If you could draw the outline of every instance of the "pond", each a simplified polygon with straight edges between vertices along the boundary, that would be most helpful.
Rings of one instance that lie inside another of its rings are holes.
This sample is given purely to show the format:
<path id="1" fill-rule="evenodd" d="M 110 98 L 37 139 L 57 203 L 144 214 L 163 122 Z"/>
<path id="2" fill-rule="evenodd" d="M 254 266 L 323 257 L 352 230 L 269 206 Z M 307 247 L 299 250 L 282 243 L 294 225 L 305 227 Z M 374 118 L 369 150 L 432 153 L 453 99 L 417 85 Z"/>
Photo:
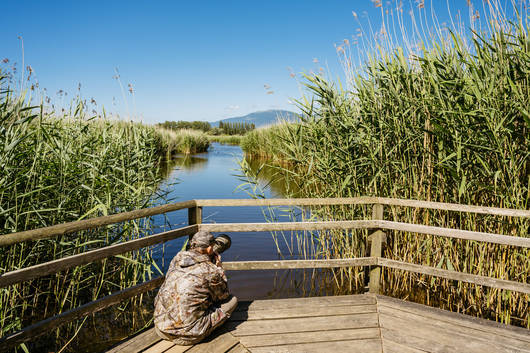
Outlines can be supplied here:
<path id="1" fill-rule="evenodd" d="M 241 176 L 240 163 L 244 157 L 241 147 L 213 143 L 207 153 L 178 157 L 173 161 L 174 167 L 168 171 L 166 179 L 161 186 L 161 190 L 166 190 L 168 199 L 174 202 L 196 199 L 232 199 L 251 198 L 253 194 L 243 185 L 245 181 Z M 301 279 L 311 271 L 268 271 L 261 270 L 257 271 L 228 271 L 230 291 L 240 299 L 276 298 L 307 295 L 307 290 L 312 286 Z M 223 261 L 266 260 L 289 259 L 298 257 L 290 254 L 289 248 L 290 240 L 284 241 L 283 236 L 277 244 L 269 232 L 228 233 L 232 239 L 232 247 L 221 255 Z M 260 207 L 204 207 L 203 212 L 203 223 L 250 222 L 267 222 L 267 210 Z M 264 197 L 283 197 L 281 180 L 270 183 L 274 171 L 259 162 L 249 162 L 250 167 L 256 171 L 260 167 L 260 194 Z M 165 273 L 171 260 L 182 248 L 187 237 L 165 243 L 163 247 L 156 248 L 154 254 L 157 264 Z M 187 210 L 182 210 L 153 218 L 161 230 L 187 225 Z M 275 213 L 276 221 L 290 221 L 288 214 L 277 208 Z"/>

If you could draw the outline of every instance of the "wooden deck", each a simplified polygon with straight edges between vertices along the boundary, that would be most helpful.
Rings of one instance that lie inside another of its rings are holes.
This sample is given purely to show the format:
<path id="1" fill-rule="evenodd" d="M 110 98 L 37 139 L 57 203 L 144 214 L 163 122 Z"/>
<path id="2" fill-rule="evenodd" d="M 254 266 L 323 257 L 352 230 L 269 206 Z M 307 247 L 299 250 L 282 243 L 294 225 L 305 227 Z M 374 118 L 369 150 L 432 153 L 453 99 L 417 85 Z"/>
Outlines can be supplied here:
<path id="1" fill-rule="evenodd" d="M 249 301 L 240 303 L 229 321 L 217 332 L 206 341 L 194 346 L 177 346 L 162 340 L 150 329 L 120 344 L 108 352 L 182 353 L 203 352 L 219 353 L 230 352 L 331 352 L 335 353 L 350 352 L 497 352 L 530 352 L 530 330 L 516 327 L 501 325 L 491 321 L 471 317 L 379 295 L 364 294 L 362 295 Z"/>

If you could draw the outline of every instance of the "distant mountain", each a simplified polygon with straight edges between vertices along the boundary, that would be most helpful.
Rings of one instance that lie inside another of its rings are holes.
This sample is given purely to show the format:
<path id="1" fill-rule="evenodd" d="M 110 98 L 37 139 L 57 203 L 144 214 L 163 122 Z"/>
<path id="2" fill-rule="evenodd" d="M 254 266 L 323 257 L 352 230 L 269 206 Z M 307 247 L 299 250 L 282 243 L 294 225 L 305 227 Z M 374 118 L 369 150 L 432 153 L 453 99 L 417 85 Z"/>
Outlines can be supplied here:
<path id="1" fill-rule="evenodd" d="M 241 122 L 254 123 L 256 127 L 260 127 L 265 125 L 274 124 L 280 120 L 297 121 L 299 116 L 294 112 L 283 110 L 268 110 L 266 111 L 261 111 L 248 114 L 244 116 L 224 119 L 210 123 L 212 127 L 219 127 L 219 122 L 228 123 L 236 123 Z"/>

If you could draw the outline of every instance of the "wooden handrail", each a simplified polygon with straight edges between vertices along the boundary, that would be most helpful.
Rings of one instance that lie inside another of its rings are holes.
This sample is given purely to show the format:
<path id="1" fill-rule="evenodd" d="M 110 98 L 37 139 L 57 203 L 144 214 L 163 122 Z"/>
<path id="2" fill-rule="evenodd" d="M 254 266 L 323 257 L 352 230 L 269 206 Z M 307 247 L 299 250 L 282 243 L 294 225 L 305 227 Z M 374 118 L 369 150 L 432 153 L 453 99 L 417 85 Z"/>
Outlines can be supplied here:
<path id="1" fill-rule="evenodd" d="M 361 258 L 334 259 L 328 260 L 294 260 L 272 261 L 250 261 L 224 262 L 223 267 L 227 270 L 252 270 L 318 268 L 334 268 L 378 265 L 382 267 L 408 271 L 481 285 L 496 288 L 516 291 L 530 294 L 530 285 L 528 284 L 476 275 L 403 262 L 384 258 L 365 257 Z M 116 304 L 124 300 L 157 288 L 163 283 L 164 277 L 162 276 L 112 294 L 55 316 L 36 323 L 1 339 L 0 343 L 2 347 L 9 348 L 50 331 L 62 325 Z"/>
<path id="2" fill-rule="evenodd" d="M 143 218 L 187 208 L 213 206 L 235 207 L 242 206 L 309 206 L 342 205 L 360 205 L 379 204 L 404 207 L 409 207 L 482 214 L 512 217 L 530 218 L 530 210 L 521 210 L 479 206 L 463 205 L 458 204 L 423 201 L 376 197 L 357 197 L 353 198 L 319 198 L 269 199 L 229 199 L 207 200 L 192 200 L 148 208 L 106 216 L 71 222 L 32 230 L 0 235 L 0 246 L 5 246 L 31 240 L 36 240 L 69 233 L 136 219 Z"/>
<path id="3" fill-rule="evenodd" d="M 247 232 L 270 231 L 309 231 L 330 230 L 373 229 L 394 230 L 413 233 L 434 235 L 457 239 L 478 241 L 497 244 L 530 248 L 530 238 L 489 233 L 468 231 L 380 220 L 358 220 L 355 221 L 292 222 L 262 223 L 233 223 L 199 224 L 189 226 L 101 248 L 17 270 L 5 273 L 0 275 L 0 288 L 17 283 L 40 277 L 70 268 L 134 250 L 175 239 L 186 235 L 190 235 L 199 230 L 214 232 Z"/>
<path id="4" fill-rule="evenodd" d="M 322 199 L 265 199 L 231 200 L 193 200 L 127 212 L 11 234 L 0 235 L 0 247 L 25 241 L 42 239 L 49 237 L 155 215 L 182 209 L 190 209 L 189 217 L 195 224 L 169 231 L 136 239 L 56 260 L 13 271 L 0 275 L 0 287 L 6 286 L 53 273 L 77 266 L 163 242 L 203 230 L 215 232 L 293 231 L 298 230 L 312 231 L 325 230 L 375 229 L 379 232 L 385 229 L 411 233 L 436 235 L 456 239 L 479 241 L 497 244 L 530 248 L 530 238 L 497 234 L 387 221 L 378 218 L 369 220 L 311 222 L 261 223 L 238 223 L 200 224 L 201 208 L 209 206 L 306 206 L 329 205 L 388 205 L 402 207 L 411 207 L 512 217 L 530 218 L 530 211 L 408 200 L 373 197 Z M 224 266 L 228 270 L 318 268 L 327 268 L 361 266 L 376 266 L 408 271 L 508 290 L 530 294 L 530 285 L 528 284 L 413 264 L 372 255 L 370 257 L 347 259 L 225 262 Z M 118 292 L 40 322 L 23 329 L 0 340 L 1 347 L 17 344 L 37 335 L 146 291 L 156 288 L 163 282 L 163 276 L 150 281 Z"/>
<path id="5" fill-rule="evenodd" d="M 74 267 L 124 253 L 164 242 L 184 236 L 194 234 L 198 229 L 197 225 L 193 225 L 181 228 L 117 244 L 66 257 L 5 273 L 0 275 L 0 288 L 25 281 L 62 271 Z"/>
<path id="6" fill-rule="evenodd" d="M 37 240 L 79 231 L 103 226 L 131 220 L 142 218 L 174 211 L 191 207 L 195 207 L 196 201 L 188 201 L 170 204 L 115 214 L 77 221 L 31 230 L 8 234 L 0 235 L 0 246 L 5 246 L 31 240 Z"/>

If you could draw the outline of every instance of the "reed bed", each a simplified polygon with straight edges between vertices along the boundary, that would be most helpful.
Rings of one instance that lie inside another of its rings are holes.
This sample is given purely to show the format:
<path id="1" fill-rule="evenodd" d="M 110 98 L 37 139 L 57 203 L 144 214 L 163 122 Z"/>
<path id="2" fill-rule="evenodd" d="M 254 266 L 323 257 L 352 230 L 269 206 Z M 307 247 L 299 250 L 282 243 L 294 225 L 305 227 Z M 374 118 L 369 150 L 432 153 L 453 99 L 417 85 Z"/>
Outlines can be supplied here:
<path id="1" fill-rule="evenodd" d="M 243 135 L 208 135 L 208 140 L 211 142 L 217 142 L 222 144 L 235 145 L 240 145 Z"/>
<path id="2" fill-rule="evenodd" d="M 207 152 L 210 144 L 209 136 L 204 132 L 200 130 L 188 129 L 171 130 L 160 127 L 156 128 L 158 134 L 161 138 L 161 144 L 168 155 L 169 160 L 175 153 L 188 154 Z"/>
<path id="3" fill-rule="evenodd" d="M 299 100 L 303 123 L 282 128 L 272 127 L 246 136 L 241 145 L 249 155 L 272 155 L 275 160 L 288 160 L 290 165 L 277 168 L 300 187 L 300 196 L 317 197 L 346 197 L 370 195 L 521 209 L 528 209 L 530 198 L 530 45 L 527 6 L 509 22 L 496 1 L 490 1 L 483 31 L 432 31 L 434 39 L 423 41 L 418 51 L 412 52 L 405 46 L 379 45 L 359 70 L 353 67 L 347 43 L 337 49 L 346 70 L 347 83 L 346 87 L 321 75 L 305 75 L 305 85 L 310 97 Z M 530 250 L 446 239 L 391 231 L 385 253 L 387 258 L 527 283 L 530 272 Z M 383 293 L 530 328 L 529 295 L 385 269 Z M 441 211 L 387 208 L 386 219 L 529 237 L 530 220 L 460 214 Z M 315 258 L 366 256 L 366 232 L 324 232 L 312 236 L 317 245 L 309 254 Z M 370 216 L 369 210 L 359 207 L 329 207 L 310 210 L 311 216 L 328 219 L 357 219 Z M 364 273 L 355 270 L 348 273 L 340 272 L 337 279 L 344 288 L 357 287 L 364 283 Z"/>
<path id="4" fill-rule="evenodd" d="M 0 74 L 0 235 L 98 216 L 146 207 L 155 199 L 160 180 L 159 170 L 160 162 L 169 152 L 168 138 L 154 127 L 141 124 L 114 120 L 87 114 L 83 100 L 76 101 L 71 110 L 59 117 L 42 106 L 32 106 L 29 99 L 22 94 L 15 94 L 8 89 L 6 77 Z M 30 324 L 143 281 L 150 278 L 154 270 L 150 249 L 144 249 L 0 289 L 0 338 Z M 0 255 L 0 272 L 6 272 L 143 236 L 152 232 L 149 218 L 43 240 L 23 243 L 3 248 Z M 41 351 L 76 350 L 75 338 L 84 320 L 72 323 L 16 349 L 20 351 Z M 126 316 L 131 307 L 142 303 L 142 296 L 121 304 L 117 315 Z M 129 330 L 135 329 L 134 320 L 125 320 Z"/>

